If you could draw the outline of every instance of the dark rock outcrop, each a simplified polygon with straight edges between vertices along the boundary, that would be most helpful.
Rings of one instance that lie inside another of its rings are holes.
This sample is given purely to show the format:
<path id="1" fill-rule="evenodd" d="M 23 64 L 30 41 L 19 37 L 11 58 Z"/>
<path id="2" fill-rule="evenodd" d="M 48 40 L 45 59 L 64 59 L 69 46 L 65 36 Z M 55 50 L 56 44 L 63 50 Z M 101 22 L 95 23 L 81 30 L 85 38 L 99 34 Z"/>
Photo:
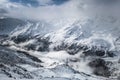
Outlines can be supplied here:
<path id="1" fill-rule="evenodd" d="M 54 47 L 53 50 L 58 51 L 64 50 L 68 52 L 70 55 L 74 55 L 78 53 L 79 51 L 83 51 L 83 53 L 85 57 L 89 56 L 93 56 L 106 57 L 114 57 L 115 56 L 114 52 L 107 50 L 99 49 L 95 46 L 94 46 L 91 48 L 90 48 L 86 45 L 79 44 L 79 45 L 75 43 L 71 44 L 66 44 L 63 42 L 62 44 Z"/>
<path id="2" fill-rule="evenodd" d="M 66 51 L 71 55 L 75 55 L 76 54 L 81 50 L 86 50 L 88 48 L 85 46 L 75 44 L 77 43 L 70 44 L 66 44 L 63 42 L 62 44 L 54 47 L 53 49 L 56 51 L 65 50 Z"/>
<path id="3" fill-rule="evenodd" d="M 49 42 L 49 40 L 45 38 L 46 39 L 42 38 L 35 38 L 35 42 L 27 45 L 26 44 L 25 49 L 29 50 L 38 51 L 42 52 L 49 51 L 49 44 L 50 46 L 51 42 Z"/>
<path id="4" fill-rule="evenodd" d="M 25 42 L 30 39 L 30 36 L 28 35 L 23 35 L 25 36 L 21 35 L 17 35 L 19 36 L 12 37 L 11 40 L 13 41 L 17 44 Z"/>
<path id="5" fill-rule="evenodd" d="M 107 77 L 111 76 L 111 72 L 108 66 L 107 67 L 107 62 L 105 60 L 98 58 L 100 59 L 96 59 L 90 62 L 89 63 L 88 65 L 92 68 L 93 68 L 94 71 L 93 72 L 95 75 Z"/>

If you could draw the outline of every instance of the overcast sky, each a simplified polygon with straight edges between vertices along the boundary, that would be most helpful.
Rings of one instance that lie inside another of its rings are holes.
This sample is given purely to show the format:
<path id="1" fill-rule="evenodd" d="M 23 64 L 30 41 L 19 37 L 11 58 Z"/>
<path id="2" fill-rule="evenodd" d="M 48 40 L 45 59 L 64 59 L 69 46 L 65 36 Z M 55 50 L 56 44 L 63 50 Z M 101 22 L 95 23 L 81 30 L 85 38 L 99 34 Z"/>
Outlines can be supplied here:
<path id="1" fill-rule="evenodd" d="M 95 16 L 97 14 L 102 14 L 100 13 L 106 14 L 110 14 L 114 15 L 112 14 L 118 15 L 119 13 L 119 8 L 118 6 L 120 5 L 119 2 L 120 0 L 0 0 L 0 7 L 6 9 L 8 12 L 7 16 L 15 17 L 25 19 L 29 19 L 42 20 L 46 20 L 63 19 L 68 19 L 68 18 L 72 19 L 76 18 L 80 19 L 82 17 L 91 17 L 92 15 Z"/>

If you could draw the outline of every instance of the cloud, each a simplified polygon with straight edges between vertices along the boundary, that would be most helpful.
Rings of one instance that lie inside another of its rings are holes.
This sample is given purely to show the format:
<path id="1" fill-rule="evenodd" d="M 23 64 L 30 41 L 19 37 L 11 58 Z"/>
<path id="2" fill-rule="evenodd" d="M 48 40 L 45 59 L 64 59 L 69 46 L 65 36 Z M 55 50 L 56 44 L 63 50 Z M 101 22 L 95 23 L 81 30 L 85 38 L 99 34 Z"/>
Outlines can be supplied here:
<path id="1" fill-rule="evenodd" d="M 40 5 L 46 5 L 54 3 L 53 2 L 53 0 L 36 0 L 38 1 Z"/>
<path id="2" fill-rule="evenodd" d="M 9 1 L 7 0 L 0 0 L 0 4 L 1 4 Z"/>
<path id="3" fill-rule="evenodd" d="M 4 4 L 6 4 L 10 1 L 6 0 L 0 0 L 0 8 L 2 8 Z"/>
<path id="4" fill-rule="evenodd" d="M 55 20 L 56 18 L 56 20 L 60 19 L 58 20 L 63 19 L 68 19 L 68 18 L 72 19 L 79 18 L 83 16 L 84 16 L 84 4 L 81 3 L 84 1 L 80 0 L 66 0 L 68 1 L 64 3 L 64 2 L 60 5 L 53 4 L 54 3 L 53 0 L 37 0 L 41 5 L 37 7 L 29 6 L 22 5 L 21 3 L 16 3 L 10 2 L 10 1 L 3 5 L 5 10 L 6 9 L 7 9 L 9 13 L 8 12 L 7 16 L 18 18 L 25 19 L 43 20 Z M 48 5 L 48 4 L 52 4 L 52 5 Z"/>
<path id="5" fill-rule="evenodd" d="M 105 15 L 112 14 L 110 15 L 117 14 L 118 16 L 119 11 L 117 10 L 120 10 L 115 7 L 116 6 L 106 5 L 109 4 L 103 1 L 105 0 L 102 0 L 104 4 L 98 4 L 97 2 L 101 1 L 99 0 L 90 0 L 92 1 L 86 0 L 69 0 L 65 3 L 63 3 L 60 5 L 53 4 L 51 5 L 47 5 L 53 3 L 53 0 L 36 0 L 41 4 L 43 5 L 41 6 L 36 7 L 30 6 L 26 6 L 19 3 L 8 2 L 7 0 L 0 0 L 0 3 L 6 3 L 3 5 L 5 10 L 6 9 L 7 9 L 9 13 L 8 12 L 7 16 L 18 18 L 25 19 L 42 20 L 48 20 L 69 19 L 67 18 L 72 19 L 81 19 L 81 17 L 92 17 L 96 15 L 107 14 Z M 120 7 L 118 7 L 117 8 L 119 8 L 120 8 Z"/>
<path id="6" fill-rule="evenodd" d="M 30 6 L 30 7 L 22 5 L 18 3 L 14 3 L 8 2 L 10 3 L 6 5 L 10 7 L 5 8 L 9 11 L 9 15 L 8 13 L 7 16 L 15 17 L 19 18 L 28 19 L 45 20 L 61 19 L 70 18 L 76 18 L 80 16 L 82 12 L 80 14 L 78 10 L 77 11 L 77 6 L 80 5 L 76 2 L 78 1 L 72 1 L 74 0 L 69 1 L 60 5 L 50 5 L 35 7 Z M 40 3 L 45 4 L 52 3 L 52 0 L 39 0 Z"/>
<path id="7" fill-rule="evenodd" d="M 101 0 L 69 0 L 67 2 L 60 4 L 62 5 L 51 4 L 53 5 L 45 5 L 47 4 L 52 3 L 53 0 L 39 0 L 39 3 L 44 4 L 46 4 L 43 6 L 44 5 L 36 7 L 30 6 L 26 6 L 19 3 L 8 2 L 7 0 L 1 0 L 1 4 L 0 7 L 2 4 L 3 9 L 6 9 L 8 12 L 9 13 L 5 15 L 7 16 L 17 18 L 23 19 L 40 20 L 49 21 L 53 21 L 57 23 L 62 23 L 60 22 L 61 20 L 63 25 L 64 21 L 66 25 L 72 23 L 76 20 L 84 20 L 85 17 L 90 18 L 84 22 L 88 22 L 86 21 L 90 22 L 86 25 L 89 27 L 92 27 L 93 30 L 99 31 L 108 31 L 109 28 L 109 31 L 112 30 L 111 34 L 114 31 L 115 34 L 119 34 L 117 33 L 120 32 L 120 28 L 118 27 L 120 24 L 120 10 L 119 12 L 120 5 L 120 1 L 118 2 L 110 3 L 104 2 L 104 0 L 102 0 L 103 2 L 99 3 L 97 3 Z M 68 23 L 67 20 L 71 20 L 72 21 Z M 58 25 L 57 27 L 62 25 L 56 24 Z M 97 30 L 96 29 L 97 26 Z M 4 3 L 6 4 L 3 4 Z M 113 22 L 115 23 L 112 23 Z"/>

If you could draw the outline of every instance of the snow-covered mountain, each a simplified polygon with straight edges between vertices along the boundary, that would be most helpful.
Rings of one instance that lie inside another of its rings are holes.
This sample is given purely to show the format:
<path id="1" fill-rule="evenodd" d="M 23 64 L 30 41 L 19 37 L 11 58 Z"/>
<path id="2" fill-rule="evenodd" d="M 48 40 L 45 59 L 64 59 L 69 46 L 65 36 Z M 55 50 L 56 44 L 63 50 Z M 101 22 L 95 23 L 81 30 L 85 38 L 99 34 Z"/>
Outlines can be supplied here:
<path id="1" fill-rule="evenodd" d="M 120 80 L 120 59 L 119 55 L 120 47 L 120 27 L 119 29 L 120 23 L 120 19 L 118 13 L 113 13 L 117 10 L 111 11 L 114 7 L 109 7 L 115 5 L 115 9 L 120 5 L 113 3 L 113 0 L 107 1 L 109 0 L 90 0 L 92 1 L 84 0 L 72 1 L 67 2 L 63 4 L 65 5 L 59 4 L 59 6 L 53 5 L 47 5 L 47 1 L 45 6 L 40 7 L 36 6 L 36 9 L 29 5 L 28 6 L 24 6 L 16 2 L 12 3 L 12 2 L 5 1 L 6 4 L 4 5 L 0 3 L 0 41 L 0 75 L 1 79 L 6 80 L 20 80 L 18 79 L 27 80 L 27 79 L 34 80 Z M 38 10 L 43 10 L 44 14 L 39 14 L 33 15 L 29 13 L 29 10 L 35 14 L 34 12 Z M 44 12 L 44 9 L 54 13 L 49 16 L 45 16 L 47 12 Z M 80 14 L 75 16 L 74 11 Z M 25 10 L 24 15 L 20 10 Z M 72 12 L 71 11 L 68 7 L 73 8 Z M 63 13 L 56 12 L 56 9 Z M 66 10 L 71 13 L 66 13 L 65 9 Z M 28 13 L 26 12 L 28 9 Z M 62 10 L 64 8 L 65 10 Z M 75 9 L 78 8 L 78 10 Z M 117 0 L 116 1 L 120 2 Z M 94 8 L 94 13 L 93 11 Z"/>
<path id="2" fill-rule="evenodd" d="M 16 78 L 28 78 L 33 79 L 38 78 L 51 80 L 49 79 L 62 79 L 60 80 L 72 79 L 76 80 L 83 79 L 83 80 L 87 79 L 96 80 L 101 79 L 103 80 L 109 78 L 113 78 L 117 79 L 119 72 L 118 73 L 119 68 L 119 58 L 115 55 L 119 55 L 119 53 L 116 49 L 116 45 L 114 41 L 116 37 L 113 36 L 113 34 L 104 33 L 104 31 L 101 31 L 101 33 L 97 32 L 97 29 L 98 28 L 94 29 L 88 26 L 94 26 L 95 24 L 90 20 L 84 21 L 80 21 L 78 20 L 74 22 L 73 23 L 59 29 L 55 29 L 50 24 L 43 22 L 31 22 L 29 21 L 23 22 L 24 24 L 25 25 L 14 27 L 14 25 L 11 31 L 9 29 L 9 35 L 7 36 L 3 36 L 1 35 L 1 57 L 1 66 L 2 64 L 1 70 L 5 69 L 4 70 L 4 73 L 0 74 L 2 75 L 6 75 L 9 77 Z M 20 57 L 20 61 L 18 62 L 12 67 L 10 66 L 13 61 L 10 57 L 8 51 L 9 52 L 11 51 L 10 55 L 14 55 L 12 57 L 18 60 L 19 60 Z M 23 71 L 19 73 L 14 72 L 14 67 L 18 68 L 18 71 L 21 71 L 21 67 L 22 68 L 28 69 L 25 72 Z M 19 62 L 25 59 L 28 62 L 22 63 Z M 38 65 L 37 68 L 30 65 Z M 30 61 L 32 61 L 28 59 L 33 59 L 33 63 L 29 62 Z M 10 71 L 4 68 L 5 67 L 6 67 L 11 70 Z M 27 75 L 24 77 L 25 76 L 22 77 L 23 73 Z M 50 28 L 50 27 L 54 29 L 48 29 Z M 21 23 L 18 23 L 18 25 L 21 24 Z M 3 52 L 6 50 L 7 52 Z M 6 55 L 4 54 L 8 54 L 8 56 Z M 118 69 L 118 70 L 114 70 L 114 69 Z M 55 74 L 59 74 L 59 76 L 57 75 Z M 43 71 L 43 73 L 40 72 Z M 117 74 L 117 76 L 114 75 Z M 47 27 L 50 26 L 49 28 Z M 25 55 L 20 55 L 23 54 Z M 40 75 L 37 74 L 39 73 Z"/>

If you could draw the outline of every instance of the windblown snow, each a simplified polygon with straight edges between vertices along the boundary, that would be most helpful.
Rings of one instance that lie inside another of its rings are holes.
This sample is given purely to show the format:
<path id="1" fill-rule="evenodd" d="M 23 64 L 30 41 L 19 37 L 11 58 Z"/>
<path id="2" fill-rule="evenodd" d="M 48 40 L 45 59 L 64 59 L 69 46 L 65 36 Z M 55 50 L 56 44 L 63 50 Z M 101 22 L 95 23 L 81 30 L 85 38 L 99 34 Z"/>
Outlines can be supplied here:
<path id="1" fill-rule="evenodd" d="M 120 4 L 119 0 L 90 0 L 92 1 L 86 0 L 69 0 L 65 3 L 60 5 L 49 5 L 37 7 L 36 8 L 31 6 L 25 6 L 19 3 L 12 3 L 7 0 L 3 1 L 0 2 L 0 77 L 2 80 L 120 80 L 120 57 L 119 53 L 120 49 L 120 29 L 119 4 Z M 25 11 L 25 14 L 22 13 L 21 10 Z M 4 5 L 1 3 L 5 3 Z M 47 1 L 53 1 L 49 0 Z"/>

